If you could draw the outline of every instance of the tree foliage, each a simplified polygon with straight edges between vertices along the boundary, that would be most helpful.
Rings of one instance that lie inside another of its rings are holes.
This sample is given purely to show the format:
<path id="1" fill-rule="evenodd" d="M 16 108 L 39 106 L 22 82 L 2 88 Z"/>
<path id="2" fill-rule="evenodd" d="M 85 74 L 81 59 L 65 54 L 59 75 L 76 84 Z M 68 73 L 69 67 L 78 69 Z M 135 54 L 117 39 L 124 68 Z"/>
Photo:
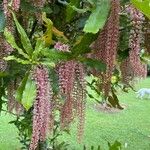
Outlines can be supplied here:
<path id="1" fill-rule="evenodd" d="M 84 129 L 86 101 L 86 83 L 102 97 L 102 102 L 107 103 L 109 107 L 114 107 L 122 109 L 116 94 L 115 89 L 119 87 L 124 91 L 131 86 L 131 82 L 138 77 L 146 77 L 146 65 L 141 60 L 145 58 L 149 58 L 149 31 L 149 26 L 144 24 L 150 20 L 145 16 L 150 17 L 149 0 L 141 1 L 133 0 L 130 2 L 127 0 L 73 0 L 62 1 L 62 0 L 41 1 L 25 0 L 12 0 L 11 2 L 3 0 L 0 9 L 0 110 L 2 110 L 2 104 L 7 103 L 9 112 L 16 114 L 17 120 L 13 122 L 19 130 L 21 138 L 27 139 L 28 144 L 24 143 L 28 149 L 33 150 L 40 147 L 41 143 L 45 143 L 50 133 L 54 128 L 56 118 L 60 117 L 59 122 L 61 130 L 67 130 L 72 122 L 77 117 L 78 140 L 81 141 Z M 94 81 L 95 85 L 86 82 L 85 77 L 90 74 L 94 75 L 98 80 Z M 28 122 L 29 120 L 31 125 L 25 125 L 25 130 L 22 125 Z M 22 116 L 24 119 L 17 119 Z M 92 98 L 95 96 L 88 94 Z M 26 130 L 31 132 L 26 133 Z"/>

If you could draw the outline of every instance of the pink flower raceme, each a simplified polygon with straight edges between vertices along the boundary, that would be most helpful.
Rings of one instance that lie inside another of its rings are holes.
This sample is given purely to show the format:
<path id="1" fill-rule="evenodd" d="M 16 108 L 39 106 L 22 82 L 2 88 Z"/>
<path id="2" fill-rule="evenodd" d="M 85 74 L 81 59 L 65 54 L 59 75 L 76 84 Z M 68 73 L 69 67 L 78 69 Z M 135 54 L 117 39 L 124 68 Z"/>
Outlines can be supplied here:
<path id="1" fill-rule="evenodd" d="M 38 8 L 42 8 L 46 2 L 46 0 L 30 0 L 33 4 L 35 6 Z"/>
<path id="2" fill-rule="evenodd" d="M 60 117 L 61 123 L 61 127 L 64 128 L 68 127 L 71 122 L 76 115 L 78 116 L 78 134 L 79 140 L 80 140 L 83 133 L 84 124 L 85 116 L 85 97 L 86 99 L 85 92 L 85 87 L 86 89 L 84 78 L 84 66 L 80 63 L 74 60 L 72 60 L 68 61 L 60 62 L 58 65 L 58 69 L 59 81 L 60 93 L 65 99 L 64 105 L 62 106 L 61 113 L 61 119 Z M 61 51 L 65 51 L 69 52 L 69 46 L 60 42 L 59 42 L 53 47 L 56 49 Z"/>
<path id="3" fill-rule="evenodd" d="M 142 64 L 141 59 L 140 61 L 140 57 L 141 45 L 143 41 L 142 40 L 143 34 L 142 30 L 142 26 L 144 18 L 144 17 L 141 12 L 132 6 L 128 6 L 127 9 L 128 14 L 129 12 L 129 16 L 131 20 L 132 29 L 131 27 L 129 42 L 129 46 L 131 49 L 130 54 L 129 52 L 129 56 L 130 64 L 131 64 L 134 76 L 135 77 L 145 77 L 147 74 L 147 70 L 146 72 L 147 68 L 146 65 Z"/>
<path id="4" fill-rule="evenodd" d="M 54 48 L 60 51 L 69 52 L 69 46 L 66 44 L 60 43 L 62 42 L 57 42 L 54 46 Z"/>
<path id="5" fill-rule="evenodd" d="M 41 65 L 42 66 L 38 65 L 40 66 L 36 66 L 33 73 L 33 77 L 36 83 L 36 87 L 37 93 L 36 99 L 34 104 L 33 117 L 33 130 L 31 142 L 30 146 L 30 150 L 35 150 L 37 146 L 39 141 L 44 141 L 46 140 L 46 136 L 48 132 L 50 124 L 53 122 L 52 117 L 51 119 L 52 113 L 51 103 L 52 97 L 52 89 L 49 80 L 48 69 Z"/>
<path id="6" fill-rule="evenodd" d="M 86 100 L 86 92 L 85 94 L 86 85 L 84 77 L 85 76 L 84 72 L 84 68 L 83 64 L 79 63 L 78 63 L 75 68 L 76 77 L 77 81 L 76 79 L 77 84 L 76 82 L 76 87 L 74 87 L 75 89 L 74 97 L 76 97 L 75 101 L 76 100 L 74 103 L 76 104 L 74 104 L 77 112 L 78 120 L 79 120 L 78 123 L 78 140 L 80 143 L 83 134 L 84 132 L 85 115 L 86 103 L 85 98 Z"/>
<path id="7" fill-rule="evenodd" d="M 133 80 L 134 76 L 131 64 L 130 65 L 130 61 L 129 58 L 127 58 L 121 62 L 120 66 L 122 82 L 123 83 L 126 85 L 129 85 L 129 82 Z"/>
<path id="8" fill-rule="evenodd" d="M 15 111 L 16 114 L 19 115 L 24 111 L 24 109 L 22 105 L 15 99 L 15 96 L 14 96 L 20 82 L 20 78 L 15 79 L 17 80 L 12 80 L 10 81 L 8 86 L 7 89 L 7 97 L 8 101 L 7 108 L 9 112 L 11 112 Z"/>
<path id="9" fill-rule="evenodd" d="M 0 35 L 0 72 L 1 70 L 3 71 L 5 70 L 7 66 L 7 62 L 1 59 L 4 57 L 8 56 L 13 50 L 13 48 L 5 41 L 4 37 L 1 37 Z M 3 4 L 2 2 L 3 6 L 4 13 L 6 20 L 6 26 L 9 31 L 13 33 L 14 33 L 14 29 L 12 16 L 9 9 L 8 8 L 9 1 L 7 0 L 3 0 Z M 13 0 L 12 2 L 12 6 L 15 5 L 14 9 L 13 7 L 14 11 L 17 11 L 19 8 L 20 4 L 20 0 Z"/>
<path id="10" fill-rule="evenodd" d="M 0 71 L 5 71 L 7 67 L 7 62 L 4 60 L 2 59 L 5 57 L 9 55 L 10 55 L 10 54 L 13 50 L 13 48 L 6 42 L 4 38 L 0 36 Z"/>
<path id="11" fill-rule="evenodd" d="M 20 0 L 12 0 L 12 7 L 14 11 L 18 11 L 20 7 Z"/>
<path id="12" fill-rule="evenodd" d="M 105 25 L 98 38 L 95 42 L 94 47 L 94 52 L 92 57 L 96 59 L 101 60 L 107 65 L 106 72 L 104 73 L 94 73 L 98 75 L 98 76 L 101 75 L 103 83 L 102 84 L 102 88 L 105 98 L 109 95 L 109 93 L 111 85 L 111 77 L 114 69 L 116 57 L 117 52 L 117 48 L 119 39 L 119 20 L 120 4 L 119 0 L 111 0 L 111 10 L 110 15 Z"/>
<path id="13" fill-rule="evenodd" d="M 6 26 L 9 31 L 14 33 L 14 31 L 13 18 L 10 11 L 8 7 L 9 3 L 9 1 L 7 0 L 3 0 L 3 7 L 4 13 L 6 20 Z M 12 0 L 11 6 L 13 10 L 17 12 L 19 10 L 20 6 L 20 0 Z"/>
<path id="14" fill-rule="evenodd" d="M 144 32 L 144 36 L 145 40 L 144 38 L 144 44 L 146 49 L 146 53 L 147 51 L 150 55 L 150 20 L 147 18 L 146 17 L 144 24 L 145 29 Z"/>
<path id="15" fill-rule="evenodd" d="M 43 20 L 42 21 L 41 10 L 44 6 L 46 2 L 46 0 L 29 0 L 29 1 L 32 5 L 36 7 L 36 9 L 40 10 L 39 11 L 35 13 L 36 18 L 39 23 L 42 24 Z"/>

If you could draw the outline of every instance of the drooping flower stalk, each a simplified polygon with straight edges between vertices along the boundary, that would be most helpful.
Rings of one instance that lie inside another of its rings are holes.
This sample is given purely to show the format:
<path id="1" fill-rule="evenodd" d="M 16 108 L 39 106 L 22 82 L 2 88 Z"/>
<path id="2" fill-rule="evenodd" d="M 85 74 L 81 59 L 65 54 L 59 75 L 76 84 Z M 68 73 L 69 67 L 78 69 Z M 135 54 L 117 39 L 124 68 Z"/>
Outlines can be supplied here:
<path id="1" fill-rule="evenodd" d="M 84 122 L 85 118 L 85 95 L 85 87 L 86 89 L 84 78 L 84 66 L 80 63 L 74 60 L 71 60 L 69 61 L 59 63 L 58 67 L 59 83 L 60 90 L 61 94 L 65 99 L 64 105 L 62 106 L 61 113 L 61 119 L 60 117 L 61 123 L 61 127 L 63 128 L 68 127 L 71 122 L 76 115 L 78 116 L 78 121 L 79 119 L 78 126 L 78 137 L 80 141 L 82 135 L 83 135 Z M 56 49 L 61 51 L 65 51 L 69 52 L 69 46 L 65 44 L 59 42 L 53 47 Z"/>
<path id="2" fill-rule="evenodd" d="M 61 114 L 61 119 L 60 117 L 61 124 L 61 128 L 64 128 L 69 126 L 73 118 L 73 100 L 72 93 L 74 85 L 75 77 L 75 70 L 76 62 L 72 60 L 71 61 L 61 62 L 60 62 L 58 66 L 59 82 L 59 86 L 61 94 L 61 95 L 65 97 L 65 102 L 63 106 L 62 105 Z M 56 49 L 60 51 L 69 51 L 69 46 L 60 42 L 57 42 L 54 47 Z"/>
<path id="3" fill-rule="evenodd" d="M 46 2 L 46 0 L 31 0 L 31 1 L 35 7 L 36 6 L 38 8 L 42 8 Z"/>
<path id="4" fill-rule="evenodd" d="M 77 81 L 77 86 L 75 87 L 76 89 L 76 100 L 74 105 L 77 106 L 74 108 L 76 108 L 78 119 L 79 120 L 78 123 L 78 141 L 80 142 L 84 131 L 85 115 L 86 96 L 85 90 L 86 88 L 86 84 L 84 78 L 85 74 L 84 73 L 84 68 L 83 64 L 79 63 L 76 66 L 75 70 Z"/>
<path id="5" fill-rule="evenodd" d="M 11 10 L 10 12 L 8 5 L 9 6 L 10 1 L 6 0 L 3 0 L 3 7 L 4 13 L 6 20 L 6 26 L 9 31 L 13 33 L 14 33 L 13 16 L 12 18 Z M 19 10 L 20 6 L 20 0 L 13 0 L 11 4 L 12 9 L 16 12 Z"/>
<path id="6" fill-rule="evenodd" d="M 141 12 L 132 6 L 131 5 L 127 7 L 127 10 L 130 16 L 132 28 L 130 32 L 129 42 L 129 46 L 131 49 L 129 55 L 130 64 L 131 64 L 134 75 L 134 77 L 145 77 L 147 73 L 146 72 L 147 68 L 146 65 L 142 64 L 141 60 L 140 59 L 140 55 L 142 40 L 143 33 L 142 31 L 142 27 L 144 18 Z"/>
<path id="7" fill-rule="evenodd" d="M 7 0 L 3 0 L 3 9 L 6 21 L 6 26 L 9 31 L 13 33 L 14 33 L 14 30 L 12 17 L 9 9 L 8 8 L 9 1 Z M 13 48 L 8 44 L 4 38 L 5 37 L 0 37 L 0 43 L 2 47 L 1 48 L 0 54 L 3 50 L 3 54 L 6 54 L 2 56 L 0 56 L 0 58 L 2 58 L 9 55 L 13 50 Z M 7 62 L 2 60 L 5 64 L 6 68 L 7 66 Z"/>
<path id="8" fill-rule="evenodd" d="M 17 115 L 21 114 L 24 110 L 23 106 L 16 100 L 14 95 L 15 95 L 16 90 L 19 84 L 20 80 L 18 77 L 16 80 L 14 80 L 10 81 L 8 86 L 7 89 L 7 94 L 8 102 L 7 107 L 9 112 L 13 112 L 13 109 Z"/>
<path id="9" fill-rule="evenodd" d="M 112 0 L 111 3 L 111 10 L 110 15 L 105 25 L 98 38 L 95 42 L 94 49 L 95 51 L 93 55 L 94 55 L 93 57 L 99 60 L 101 60 L 107 65 L 106 72 L 104 73 L 97 73 L 102 76 L 101 77 L 103 82 L 102 83 L 102 88 L 104 95 L 105 99 L 108 97 L 111 86 L 111 77 L 114 69 L 116 57 L 117 51 L 118 42 L 119 38 L 119 20 L 120 4 L 119 0 Z"/>
<path id="10" fill-rule="evenodd" d="M 12 3 L 12 9 L 17 12 L 19 10 L 20 6 L 20 0 L 13 0 Z"/>
<path id="11" fill-rule="evenodd" d="M 147 18 L 146 17 L 144 24 L 145 29 L 144 32 L 144 38 L 145 36 L 144 43 L 145 41 L 144 45 L 147 53 L 148 52 L 150 55 L 150 20 Z"/>
<path id="12" fill-rule="evenodd" d="M 4 37 L 0 36 L 0 71 L 5 71 L 5 70 L 7 67 L 7 62 L 1 59 L 4 59 L 2 58 L 8 56 L 13 50 L 13 48 L 5 41 Z M 8 9 L 9 1 L 7 0 L 3 0 L 3 9 L 6 21 L 6 26 L 9 31 L 13 33 L 14 33 L 13 19 L 12 18 L 10 10 Z M 12 5 L 15 4 L 14 11 L 17 11 L 19 8 L 20 4 L 19 0 L 14 0 L 13 2 L 12 0 Z"/>
<path id="13" fill-rule="evenodd" d="M 61 64 L 58 71 L 59 73 L 59 83 L 61 94 L 62 95 L 66 97 L 66 98 L 63 108 L 62 106 L 61 115 L 61 122 L 62 128 L 63 128 L 69 125 L 71 122 L 73 118 L 73 100 L 72 93 L 74 85 L 75 75 L 75 71 L 74 73 L 76 63 L 73 61 L 67 61 L 69 62 L 64 62 L 64 64 Z"/>
<path id="14" fill-rule="evenodd" d="M 121 75 L 121 79 L 122 83 L 126 84 L 124 85 L 129 85 L 129 82 L 133 80 L 134 76 L 132 69 L 132 66 L 131 66 L 129 58 L 127 58 L 121 62 L 120 67 Z"/>
<path id="15" fill-rule="evenodd" d="M 32 137 L 29 150 L 35 150 L 38 145 L 38 142 L 41 141 L 45 141 L 47 134 L 49 130 L 49 125 L 53 122 L 52 117 L 51 98 L 52 100 L 52 90 L 51 86 L 49 82 L 49 77 L 47 68 L 41 65 L 42 66 L 38 65 L 40 66 L 36 66 L 33 73 L 33 77 L 36 83 L 36 88 L 37 92 L 36 99 L 34 104 L 33 117 L 33 126 Z"/>
<path id="16" fill-rule="evenodd" d="M 13 50 L 13 48 L 5 41 L 4 37 L 0 36 L 0 70 L 1 72 L 6 70 L 7 66 L 7 62 L 4 60 L 2 59 L 5 57 L 9 55 Z"/>
<path id="17" fill-rule="evenodd" d="M 23 107 L 15 100 L 14 93 L 15 93 L 19 80 L 18 82 L 18 77 L 16 81 L 10 81 L 10 82 L 7 89 L 8 103 L 8 109 L 11 113 L 14 109 L 18 115 L 23 111 Z M 6 41 L 3 36 L 0 36 L 0 71 L 5 71 L 7 68 L 7 63 L 3 58 L 8 56 L 12 53 L 13 49 Z M 10 3 L 6 0 L 3 0 L 3 7 L 4 13 L 6 20 L 6 25 L 7 29 L 11 32 L 14 32 L 13 22 L 11 14 L 9 9 L 8 8 L 8 3 Z M 12 5 L 14 2 L 13 0 Z"/>
<path id="18" fill-rule="evenodd" d="M 36 18 L 39 23 L 43 23 L 42 22 L 41 9 L 43 8 L 46 2 L 46 0 L 29 0 L 31 4 L 35 7 L 37 7 L 35 8 L 39 10 L 35 13 Z"/>

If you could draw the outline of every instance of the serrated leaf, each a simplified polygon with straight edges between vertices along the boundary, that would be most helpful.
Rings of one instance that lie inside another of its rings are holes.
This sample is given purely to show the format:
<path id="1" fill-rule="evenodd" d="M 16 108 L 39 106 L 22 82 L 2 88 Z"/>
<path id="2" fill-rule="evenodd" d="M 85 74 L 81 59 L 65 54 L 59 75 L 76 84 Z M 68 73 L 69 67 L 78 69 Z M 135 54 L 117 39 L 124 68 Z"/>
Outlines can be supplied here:
<path id="1" fill-rule="evenodd" d="M 0 32 L 3 32 L 5 27 L 5 18 L 4 13 L 1 9 L 0 12 Z"/>
<path id="2" fill-rule="evenodd" d="M 12 11 L 13 18 L 15 22 L 17 28 L 17 32 L 18 31 L 20 35 L 21 41 L 23 47 L 30 56 L 32 55 L 33 49 L 30 41 L 25 31 L 20 24 L 17 19 L 14 13 Z"/>
<path id="3" fill-rule="evenodd" d="M 131 3 L 138 9 L 142 12 L 150 19 L 150 0 L 131 0 Z"/>
<path id="4" fill-rule="evenodd" d="M 43 50 L 45 47 L 45 42 L 44 44 L 43 40 L 39 39 L 37 39 L 36 43 L 35 48 L 32 55 L 32 59 L 35 60 L 37 59 L 39 54 L 40 54 L 41 50 Z"/>
<path id="5" fill-rule="evenodd" d="M 18 51 L 18 53 L 28 59 L 29 58 L 27 54 L 23 52 L 24 51 L 20 48 L 18 46 L 15 41 L 15 39 L 13 35 L 12 35 L 10 31 L 9 32 L 7 28 L 5 28 L 4 33 L 4 35 L 7 41 L 12 47 Z"/>
<path id="6" fill-rule="evenodd" d="M 27 82 L 25 86 L 25 88 L 23 92 L 21 103 L 25 108 L 27 110 L 29 110 L 31 108 L 36 97 L 36 85 L 34 81 L 29 78 L 28 78 Z"/>
<path id="7" fill-rule="evenodd" d="M 57 61 L 55 62 L 62 60 L 67 60 L 71 59 L 72 55 L 71 57 L 71 53 L 67 52 L 61 52 L 55 49 L 50 49 L 46 48 L 41 51 L 41 55 L 45 56 L 47 59 L 48 60 L 51 62 L 52 61 Z"/>
<path id="8" fill-rule="evenodd" d="M 29 72 L 27 72 L 24 77 L 22 81 L 21 82 L 21 83 L 18 88 L 16 92 L 15 97 L 17 101 L 21 102 L 23 95 L 24 90 L 29 76 Z"/>
<path id="9" fill-rule="evenodd" d="M 9 61 L 13 60 L 21 64 L 26 65 L 31 63 L 27 60 L 24 60 L 20 58 L 15 57 L 14 55 L 12 55 L 2 58 L 7 61 Z"/>
<path id="10" fill-rule="evenodd" d="M 94 34 L 98 32 L 101 28 L 102 29 L 107 19 L 108 14 L 110 9 L 110 0 L 97 0 L 96 3 L 95 8 L 92 10 L 91 15 L 90 15 L 88 20 L 87 20 L 84 28 L 83 31 L 87 33 L 94 33 Z"/>

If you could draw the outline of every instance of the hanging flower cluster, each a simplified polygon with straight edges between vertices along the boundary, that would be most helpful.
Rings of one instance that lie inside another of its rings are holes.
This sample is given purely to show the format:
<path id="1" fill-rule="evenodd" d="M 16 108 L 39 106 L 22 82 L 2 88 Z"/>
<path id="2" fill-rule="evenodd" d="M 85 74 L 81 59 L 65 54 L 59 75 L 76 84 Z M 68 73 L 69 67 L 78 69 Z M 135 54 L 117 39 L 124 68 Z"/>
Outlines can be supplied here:
<path id="1" fill-rule="evenodd" d="M 30 0 L 33 4 L 35 6 L 38 8 L 42 8 L 46 2 L 46 0 Z"/>
<path id="2" fill-rule="evenodd" d="M 54 46 L 54 48 L 60 51 L 69 52 L 69 46 L 66 44 L 60 43 L 62 42 L 57 42 Z"/>
<path id="3" fill-rule="evenodd" d="M 148 18 L 146 18 L 144 24 L 145 28 L 144 33 L 145 40 L 144 41 L 145 43 L 144 44 L 147 52 L 150 53 L 150 22 Z"/>
<path id="4" fill-rule="evenodd" d="M 142 26 L 144 19 L 143 14 L 142 16 L 142 12 L 141 14 L 137 9 L 130 5 L 130 6 L 127 7 L 127 11 L 129 14 L 129 18 L 130 16 L 132 28 L 130 32 L 129 42 L 129 46 L 131 50 L 130 49 L 129 58 L 129 62 L 132 68 L 133 73 L 134 77 L 146 77 L 147 73 L 147 69 L 146 65 L 142 64 L 141 59 L 140 61 L 140 57 L 141 45 L 143 41 L 142 38 L 143 37 Z"/>
<path id="5" fill-rule="evenodd" d="M 3 0 L 3 8 L 6 21 L 6 26 L 8 29 L 8 30 L 13 32 L 13 24 L 12 26 L 13 23 L 11 14 L 8 8 L 8 4 L 9 4 L 8 0 Z"/>
<path id="6" fill-rule="evenodd" d="M 15 100 L 14 94 L 18 85 L 18 79 L 15 80 L 17 81 L 10 81 L 9 85 L 7 89 L 8 103 L 8 111 L 13 112 L 11 111 L 15 110 L 17 114 L 18 114 L 23 111 L 23 107 Z M 9 55 L 13 52 L 13 48 L 8 44 L 4 38 L 5 37 L 0 36 L 0 70 L 1 72 L 6 71 L 7 67 L 7 63 L 3 58 Z M 7 0 L 3 0 L 3 7 L 4 13 L 6 20 L 6 26 L 9 31 L 14 33 L 14 30 L 12 17 L 9 8 L 8 10 L 8 6 L 9 2 Z M 18 10 L 20 5 L 20 1 L 18 1 L 14 0 L 13 2 L 12 0 L 12 6 L 16 6 L 14 7 L 12 7 L 14 11 L 17 11 Z"/>
<path id="7" fill-rule="evenodd" d="M 76 115 L 77 115 L 79 120 L 78 127 L 78 133 L 79 141 L 83 133 L 84 122 L 85 118 L 85 97 L 86 99 L 85 89 L 86 87 L 84 79 L 84 66 L 80 63 L 74 60 L 69 60 L 71 61 L 61 62 L 59 63 L 58 68 L 59 82 L 60 92 L 62 96 L 65 100 L 63 107 L 62 105 L 61 114 L 61 127 L 63 128 L 68 127 L 71 122 L 75 116 Z M 65 44 L 59 42 L 54 46 L 57 50 L 64 51 L 69 51 L 69 46 Z"/>
<path id="8" fill-rule="evenodd" d="M 74 90 L 73 97 L 75 98 L 74 101 L 74 108 L 76 108 L 76 112 L 78 117 L 78 141 L 80 142 L 84 131 L 85 115 L 85 110 L 86 100 L 85 102 L 86 95 L 85 90 L 86 88 L 86 84 L 84 78 L 85 74 L 84 73 L 84 68 L 83 64 L 79 63 L 76 66 L 75 70 L 77 82 L 75 86 L 74 85 L 74 89 L 73 92 Z"/>
<path id="9" fill-rule="evenodd" d="M 130 63 L 128 62 L 130 62 L 129 58 L 127 58 L 121 62 L 120 67 L 121 75 L 121 79 L 122 83 L 126 84 L 124 85 L 129 85 L 129 82 L 133 80 L 134 76 L 132 69 L 132 67 Z"/>
<path id="10" fill-rule="evenodd" d="M 112 0 L 111 3 L 111 10 L 110 15 L 106 23 L 97 40 L 95 41 L 94 48 L 95 51 L 93 55 L 94 58 L 101 60 L 107 65 L 107 68 L 105 73 L 100 73 L 100 74 L 102 78 L 102 87 L 105 98 L 107 98 L 108 97 L 111 85 L 111 77 L 114 69 L 116 57 L 117 51 L 118 42 L 119 38 L 119 20 L 120 4 L 119 0 Z"/>
<path id="11" fill-rule="evenodd" d="M 5 40 L 1 35 L 0 37 L 0 70 L 1 72 L 6 70 L 7 66 L 7 62 L 4 60 L 2 59 L 5 57 L 9 55 L 13 50 L 13 49 Z"/>
<path id="12" fill-rule="evenodd" d="M 4 72 L 7 67 L 7 65 L 6 61 L 3 60 L 3 57 L 7 56 L 7 53 L 9 56 L 9 54 L 12 49 L 10 46 L 9 48 L 7 43 L 1 35 L 0 38 L 0 69 L 1 73 L 3 70 Z M 8 12 L 7 8 L 8 4 L 7 0 L 4 0 L 3 3 L 3 8 L 5 16 L 6 17 L 8 13 Z"/>
<path id="13" fill-rule="evenodd" d="M 17 12 L 19 10 L 20 6 L 20 0 L 13 0 L 12 3 L 12 9 Z"/>
<path id="14" fill-rule="evenodd" d="M 38 22 L 42 24 L 42 17 L 40 11 L 41 13 L 41 10 L 44 6 L 46 2 L 46 0 L 30 0 L 30 3 L 33 4 L 34 8 L 35 6 L 37 10 L 38 8 L 38 11 L 35 15 L 38 21 Z"/>
<path id="15" fill-rule="evenodd" d="M 16 102 L 15 96 L 14 96 L 20 82 L 20 79 L 18 78 L 15 80 L 10 81 L 8 87 L 7 86 L 7 91 L 8 105 L 7 103 L 8 110 L 9 112 L 13 112 L 14 109 L 16 111 L 14 112 L 18 115 L 20 115 L 24 110 L 23 106 L 17 101 Z"/>
<path id="16" fill-rule="evenodd" d="M 36 66 L 33 73 L 33 77 L 36 83 L 36 91 L 37 89 L 36 99 L 34 103 L 33 118 L 33 126 L 32 137 L 30 147 L 29 149 L 31 150 L 35 150 L 38 145 L 39 140 L 40 141 L 44 141 L 46 140 L 46 136 L 49 130 L 50 125 L 53 123 L 52 114 L 52 108 L 51 104 L 52 96 L 52 89 L 49 80 L 48 69 L 41 65 L 37 66 Z"/>
<path id="17" fill-rule="evenodd" d="M 10 11 L 8 7 L 9 5 L 9 1 L 7 0 L 3 0 L 3 8 L 6 20 L 6 26 L 9 31 L 13 33 L 14 31 L 13 18 Z M 12 11 L 13 9 L 16 13 L 19 9 L 20 7 L 20 0 L 12 0 L 11 5 Z"/>

